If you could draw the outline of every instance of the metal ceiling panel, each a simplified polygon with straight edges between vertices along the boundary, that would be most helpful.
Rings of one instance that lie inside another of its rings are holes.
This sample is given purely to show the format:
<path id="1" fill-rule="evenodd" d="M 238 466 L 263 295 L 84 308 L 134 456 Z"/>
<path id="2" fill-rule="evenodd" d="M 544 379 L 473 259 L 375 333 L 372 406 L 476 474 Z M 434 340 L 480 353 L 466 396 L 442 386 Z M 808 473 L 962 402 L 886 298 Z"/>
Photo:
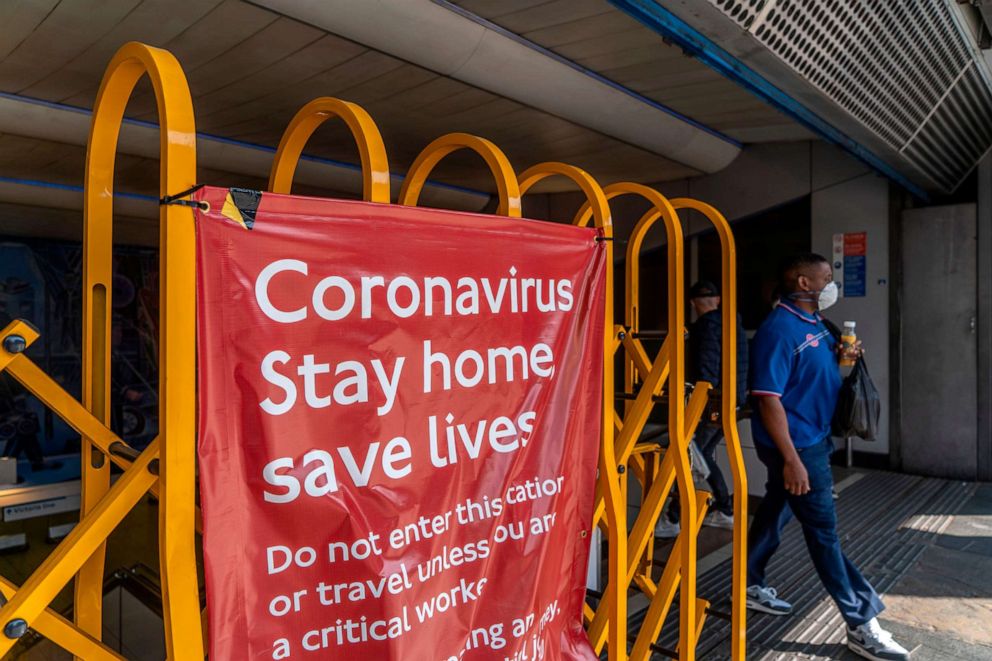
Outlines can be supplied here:
<path id="1" fill-rule="evenodd" d="M 992 144 L 992 93 L 981 62 L 945 0 L 865 3 L 861 0 L 706 0 L 781 60 L 795 74 L 885 142 L 898 155 L 893 160 L 904 159 L 927 178 L 927 187 L 950 191 L 958 185 Z"/>

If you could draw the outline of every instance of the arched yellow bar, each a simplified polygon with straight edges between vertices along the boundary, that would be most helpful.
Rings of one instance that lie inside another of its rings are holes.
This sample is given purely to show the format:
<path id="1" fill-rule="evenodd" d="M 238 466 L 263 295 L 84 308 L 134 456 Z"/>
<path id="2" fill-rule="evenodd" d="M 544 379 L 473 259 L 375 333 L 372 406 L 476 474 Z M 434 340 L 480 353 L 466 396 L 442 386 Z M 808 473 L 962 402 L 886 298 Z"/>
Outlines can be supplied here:
<path id="1" fill-rule="evenodd" d="M 195 242 L 192 209 L 181 206 L 160 207 L 160 249 L 159 434 L 161 449 L 159 520 L 159 544 L 168 658 L 203 658 L 199 618 L 199 595 L 196 574 L 189 569 L 195 566 L 195 436 L 196 432 L 195 309 Z M 88 149 L 84 201 L 86 258 L 109 272 L 112 243 L 113 177 L 117 143 L 125 107 L 138 80 L 147 73 L 156 94 L 161 140 L 160 191 L 162 196 L 184 191 L 196 183 L 196 135 L 191 95 L 181 66 L 170 52 L 134 42 L 122 46 L 109 65 L 96 100 Z"/>
<path id="2" fill-rule="evenodd" d="M 614 340 L 612 219 L 606 195 L 594 178 L 582 169 L 560 162 L 545 162 L 530 167 L 518 176 L 521 195 L 525 194 L 539 181 L 552 176 L 564 176 L 577 184 L 586 196 L 589 215 L 602 231 L 606 246 L 606 305 L 604 314 L 602 432 L 599 467 L 605 499 L 605 514 L 608 524 L 608 543 L 610 547 L 607 590 L 612 592 L 612 602 L 620 606 L 609 610 L 607 625 L 610 661 L 626 659 L 627 619 L 626 581 L 622 579 L 626 572 L 627 523 L 625 498 L 620 486 L 621 480 L 617 464 L 612 458 L 616 455 L 614 427 L 614 371 L 613 366 Z M 578 226 L 582 210 L 572 222 Z"/>
<path id="3" fill-rule="evenodd" d="M 581 168 L 560 162 L 543 162 L 530 167 L 519 175 L 519 189 L 521 196 L 525 194 L 535 185 L 542 180 L 552 176 L 562 176 L 568 178 L 578 185 L 586 197 L 586 202 L 580 210 L 581 214 L 595 219 L 595 226 L 604 230 L 604 237 L 612 237 L 612 220 L 607 198 L 602 188 L 594 178 Z M 578 215 L 573 220 L 573 224 L 584 226 L 588 225 L 588 217 L 581 223 Z"/>
<path id="4" fill-rule="evenodd" d="M 673 458 L 680 498 L 682 530 L 689 532 L 697 529 L 696 495 L 687 453 L 689 438 L 685 435 L 684 333 L 684 306 L 683 231 L 674 208 L 661 193 L 645 185 L 631 182 L 620 182 L 604 187 L 604 193 L 608 200 L 624 195 L 633 195 L 643 198 L 653 206 L 651 212 L 664 219 L 667 241 L 668 273 L 668 382 L 668 424 L 670 443 L 669 447 L 678 450 Z M 679 588 L 680 604 L 680 634 L 679 655 L 682 660 L 694 660 L 697 634 L 696 565 L 696 534 L 682 534 L 678 541 L 681 568 Z M 587 225 L 592 216 L 592 208 L 587 203 L 576 216 L 576 224 Z M 628 276 L 628 290 L 636 301 L 639 294 L 639 284 L 635 278 L 632 284 Z M 590 628 L 591 637 L 600 631 Z M 618 462 L 625 458 L 617 456 Z"/>
<path id="5" fill-rule="evenodd" d="M 740 661 L 746 658 L 746 602 L 748 487 L 737 422 L 737 378 L 744 378 L 736 373 L 737 353 L 737 332 L 724 332 L 722 336 L 721 397 L 721 420 L 734 486 L 734 518 L 732 606 L 732 659 Z M 721 301 L 722 329 L 737 329 L 736 247 L 731 228 L 724 216 L 709 204 L 690 198 L 675 198 L 670 201 L 675 209 L 692 209 L 702 214 L 714 225 L 720 240 L 722 259 L 721 284 Z"/>
<path id="6" fill-rule="evenodd" d="M 151 444 L 108 492 L 108 465 L 89 442 L 83 443 L 83 500 L 80 523 L 0 611 L 0 627 L 18 618 L 30 625 L 78 570 L 75 609 L 80 629 L 98 640 L 102 632 L 103 548 L 107 535 L 155 480 L 148 470 L 159 457 L 159 540 L 167 652 L 170 659 L 203 659 L 195 549 L 195 297 L 195 248 L 192 209 L 181 206 L 161 206 L 160 252 L 159 439 Z M 84 403 L 101 423 L 108 420 L 113 201 L 113 181 L 116 148 L 124 111 L 136 83 L 147 73 L 155 91 L 161 128 L 161 194 L 176 194 L 194 185 L 196 137 L 191 97 L 181 66 L 169 52 L 133 42 L 122 47 L 110 62 L 96 100 L 87 154 L 84 199 Z M 0 655 L 7 652 L 17 639 L 0 636 Z"/>
<path id="7" fill-rule="evenodd" d="M 431 171 L 445 156 L 459 149 L 468 148 L 482 156 L 496 180 L 499 198 L 498 214 L 517 218 L 521 217 L 520 188 L 516 176 L 505 154 L 493 143 L 486 139 L 466 133 L 450 133 L 436 139 L 421 151 L 408 171 L 400 191 L 398 203 L 409 206 L 415 206 Z"/>
<path id="8" fill-rule="evenodd" d="M 274 161 L 269 180 L 269 191 L 289 194 L 297 166 L 305 145 L 319 126 L 333 118 L 341 118 L 348 127 L 359 149 L 363 176 L 363 199 L 371 202 L 390 203 L 390 175 L 385 147 L 380 133 L 375 123 L 367 112 L 357 104 L 330 97 L 320 97 L 310 102 L 300 109 L 291 121 L 281 139 Z"/>

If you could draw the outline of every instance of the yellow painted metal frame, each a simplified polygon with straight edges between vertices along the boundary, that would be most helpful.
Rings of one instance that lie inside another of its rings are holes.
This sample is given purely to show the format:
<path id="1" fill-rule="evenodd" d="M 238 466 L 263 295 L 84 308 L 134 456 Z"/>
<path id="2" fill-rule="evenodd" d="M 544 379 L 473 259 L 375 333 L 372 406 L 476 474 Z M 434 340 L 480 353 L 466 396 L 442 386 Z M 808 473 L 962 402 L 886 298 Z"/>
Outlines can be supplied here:
<path id="1" fill-rule="evenodd" d="M 583 609 L 597 654 L 608 644 L 610 660 L 647 659 L 677 590 L 680 595 L 680 659 L 692 661 L 708 603 L 696 597 L 696 539 L 709 496 L 694 489 L 686 450 L 705 407 L 710 384 L 698 383 L 685 403 L 683 237 L 676 209 L 694 209 L 715 224 L 723 246 L 723 395 L 721 410 L 735 487 L 734 580 L 734 659 L 744 659 L 744 609 L 746 479 L 736 426 L 735 377 L 736 306 L 736 268 L 733 238 L 726 220 L 712 207 L 691 199 L 668 200 L 654 189 L 629 182 L 602 187 L 584 170 L 559 162 L 540 163 L 516 175 L 503 151 L 487 139 L 454 132 L 430 142 L 411 165 L 398 196 L 399 204 L 416 205 L 430 172 L 448 153 L 468 148 L 482 156 L 495 178 L 499 200 L 497 215 L 521 216 L 521 196 L 544 178 L 561 175 L 574 181 L 587 197 L 572 223 L 600 227 L 607 255 L 603 358 L 602 436 L 593 525 L 605 529 L 609 547 L 608 584 L 597 609 Z M 190 94 L 182 69 L 170 52 L 131 42 L 120 49 L 108 67 L 96 101 L 87 155 L 84 199 L 83 402 L 77 402 L 25 355 L 0 347 L 0 366 L 61 417 L 83 437 L 81 521 L 20 588 L 0 576 L 0 630 L 29 626 L 81 659 L 121 659 L 101 641 L 105 539 L 149 490 L 159 498 L 159 538 L 167 652 L 170 659 L 203 659 L 204 635 L 196 573 L 195 436 L 195 250 L 193 216 L 189 206 L 161 206 L 160 273 L 161 280 L 159 364 L 160 435 L 139 456 L 108 428 L 109 398 L 113 176 L 117 142 L 125 108 L 136 82 L 147 73 L 155 91 L 161 126 L 161 195 L 173 195 L 194 186 L 196 172 L 194 119 Z M 286 128 L 273 162 L 268 189 L 288 194 L 305 144 L 323 122 L 338 117 L 347 124 L 360 151 L 365 201 L 390 203 L 390 176 L 384 143 L 374 121 L 359 105 L 323 96 L 303 106 Z M 639 340 L 639 252 L 646 232 L 659 219 L 665 222 L 668 257 L 668 338 L 653 361 Z M 625 323 L 613 324 L 613 229 L 608 200 L 623 195 L 640 196 L 652 205 L 635 228 L 627 249 Z M 673 483 L 679 488 L 683 531 L 657 585 L 651 575 L 654 527 Z M 667 390 L 671 452 L 638 440 L 658 395 Z M 646 618 L 628 656 L 626 605 L 631 584 L 652 599 Z M 625 389 L 641 388 L 620 417 L 615 409 L 613 357 L 619 349 L 625 351 Z M 53 598 L 75 576 L 75 624 L 47 609 Z M 640 514 L 627 534 L 627 467 L 644 485 Z M 29 346 L 39 335 L 29 324 L 17 320 L 0 332 L 0 342 L 16 334 Z M 0 635 L 0 656 L 10 650 L 17 637 Z M 125 470 L 111 487 L 109 462 Z"/>
<path id="2" fill-rule="evenodd" d="M 607 590 L 611 591 L 611 600 L 619 606 L 609 610 L 607 625 L 609 639 L 613 642 L 609 649 L 609 660 L 624 659 L 626 654 L 627 620 L 626 586 L 620 578 L 624 569 L 622 560 L 626 555 L 627 534 L 626 503 L 621 487 L 621 479 L 617 463 L 612 459 L 616 456 L 615 441 L 614 375 L 613 356 L 616 350 L 613 301 L 613 226 L 607 197 L 600 185 L 586 172 L 574 166 L 558 162 L 544 162 L 529 168 L 519 175 L 521 196 L 534 185 L 549 176 L 564 176 L 577 184 L 586 196 L 587 202 L 573 220 L 573 224 L 582 225 L 589 224 L 584 209 L 588 208 L 596 227 L 601 229 L 606 251 L 606 303 L 604 317 L 601 443 L 599 466 L 599 482 L 602 486 L 609 549 Z"/>
<path id="3" fill-rule="evenodd" d="M 736 407 L 737 379 L 736 369 L 737 345 L 736 247 L 729 224 L 721 213 L 710 205 L 690 198 L 677 198 L 670 201 L 675 210 L 688 209 L 701 213 L 715 228 L 721 241 L 722 327 L 722 349 L 720 418 L 726 443 L 734 487 L 734 521 L 747 522 L 747 479 L 737 423 Z M 747 533 L 746 525 L 736 525 L 734 529 L 733 551 L 732 606 L 732 659 L 746 658 L 746 579 Z M 662 216 L 657 209 L 651 209 L 639 220 L 629 240 L 627 257 L 626 322 L 631 329 L 638 329 L 639 281 L 639 253 L 648 230 Z M 654 640 L 666 615 L 652 603 L 642 626 L 642 632 L 647 628 L 651 632 L 644 640 Z M 632 387 L 639 373 L 644 373 L 643 360 L 629 360 L 626 378 L 627 388 Z M 640 658 L 648 649 L 639 636 L 630 658 Z M 640 347 L 632 346 L 631 354 L 636 357 L 644 351 Z M 696 391 L 702 386 L 710 384 L 697 384 Z M 690 411 L 694 403 L 690 398 Z M 627 340 L 634 345 L 635 340 Z"/>
<path id="4" fill-rule="evenodd" d="M 470 149 L 482 156 L 492 173 L 497 185 L 499 204 L 495 214 L 517 218 L 521 217 L 520 188 L 515 174 L 505 154 L 492 142 L 484 138 L 465 133 L 450 133 L 437 138 L 423 149 L 408 170 L 400 191 L 398 203 L 407 206 L 416 206 L 421 192 L 433 168 L 446 156 L 455 151 L 465 148 Z"/>
<path id="5" fill-rule="evenodd" d="M 723 351 L 721 415 L 735 487 L 735 520 L 741 523 L 734 528 L 734 573 L 732 593 L 732 658 L 745 659 L 745 608 L 747 485 L 736 420 L 736 259 L 732 233 L 726 220 L 710 205 L 685 198 L 669 201 L 654 190 L 639 184 L 621 183 L 604 188 L 608 200 L 629 193 L 646 199 L 653 205 L 636 224 L 627 246 L 624 327 L 618 327 L 618 339 L 626 354 L 624 382 L 627 393 L 640 386 L 637 398 L 625 403 L 625 416 L 616 424 L 620 432 L 616 445 L 618 465 L 628 465 L 643 487 L 639 511 L 628 540 L 625 559 L 627 572 L 622 585 L 623 594 L 634 583 L 651 601 L 628 658 L 649 659 L 677 588 L 681 586 L 679 657 L 692 659 L 709 603 L 694 597 L 696 566 L 695 540 L 708 507 L 709 493 L 699 492 L 690 500 L 686 496 L 694 492 L 685 452 L 707 403 L 710 383 L 697 383 L 686 406 L 681 426 L 673 415 L 685 396 L 675 384 L 682 385 L 681 358 L 684 354 L 684 334 L 671 329 L 683 329 L 684 291 L 679 277 L 683 270 L 681 243 L 682 228 L 675 210 L 692 209 L 704 214 L 716 227 L 721 239 L 723 275 Z M 647 231 L 660 219 L 665 221 L 668 255 L 669 332 L 654 362 L 650 360 L 639 338 L 640 254 Z M 682 532 L 657 584 L 652 581 L 653 553 L 653 530 L 674 481 L 680 492 Z M 668 380 L 669 429 L 684 429 L 681 437 L 670 435 L 669 447 L 679 451 L 662 453 L 657 444 L 637 442 L 653 406 L 653 396 L 659 395 Z M 596 613 L 587 608 L 590 638 L 598 652 L 607 641 L 614 647 L 603 626 L 619 590 L 608 589 Z M 597 494 L 596 519 L 599 523 L 604 500 L 602 483 Z M 578 215 L 577 224 L 587 224 L 591 213 L 588 204 Z M 689 504 L 694 504 L 695 521 L 687 525 Z"/>
<path id="6" fill-rule="evenodd" d="M 686 531 L 697 531 L 700 514 L 688 459 L 688 443 L 698 418 L 688 417 L 684 399 L 684 319 L 683 232 L 675 210 L 665 197 L 655 190 L 641 184 L 624 182 L 609 185 L 603 190 L 609 199 L 624 195 L 634 195 L 649 201 L 653 211 L 665 220 L 668 257 L 668 336 L 653 365 L 638 340 L 625 330 L 620 333 L 621 343 L 641 367 L 644 380 L 633 404 L 627 407 L 616 444 L 614 461 L 624 467 L 631 461 L 636 443 L 654 405 L 654 400 L 667 382 L 669 447 L 660 466 L 657 480 L 652 484 L 648 502 L 643 503 L 628 540 L 626 554 L 620 557 L 626 570 L 621 579 L 624 593 L 637 574 L 641 555 L 653 537 L 654 527 L 673 480 L 680 492 L 682 529 Z M 672 559 L 676 561 L 683 571 L 669 572 L 670 579 L 678 581 L 680 600 L 680 659 L 694 659 L 697 623 L 696 578 L 696 534 L 683 533 L 678 538 Z M 609 611 L 618 607 L 611 590 L 606 593 L 589 625 L 590 639 L 598 652 L 606 642 L 604 622 Z M 659 598 L 648 572 L 639 576 L 639 585 L 654 599 Z M 601 517 L 604 487 L 601 480 L 596 499 L 595 515 L 597 522 Z M 582 209 L 578 224 L 586 224 L 591 210 Z M 694 394 L 697 404 L 688 408 L 701 410 L 698 400 L 706 395 L 703 388 L 700 395 Z M 636 301 L 638 284 L 635 279 L 633 294 Z M 628 245 L 628 270 L 630 258 L 632 239 Z M 624 322 L 633 322 L 628 311 Z M 631 292 L 631 282 L 628 276 L 627 291 Z M 645 647 L 646 653 L 642 658 L 650 657 L 650 650 Z"/>
<path id="7" fill-rule="evenodd" d="M 113 202 L 113 177 L 117 143 L 124 111 L 136 83 L 147 73 L 155 92 L 161 127 L 161 195 L 173 194 L 194 186 L 196 173 L 196 137 L 191 97 L 182 67 L 169 52 L 133 42 L 122 47 L 111 60 L 97 96 L 87 152 L 84 198 L 83 403 L 81 407 L 23 354 L 5 354 L 0 364 L 83 435 L 81 521 L 0 610 L 0 628 L 22 624 L 45 630 L 79 659 L 120 658 L 101 643 L 104 550 L 106 538 L 147 491 L 155 487 L 159 496 L 159 547 L 167 652 L 170 659 L 203 659 L 203 648 L 195 551 L 195 436 L 196 428 L 195 329 L 195 248 L 192 210 L 184 206 L 162 206 L 160 214 L 159 435 L 133 463 L 117 461 L 128 467 L 111 488 L 107 458 L 119 460 L 109 446 L 115 442 L 127 447 L 108 430 Z M 52 618 L 46 609 L 60 590 L 75 576 L 76 624 Z M 0 656 L 9 651 L 17 638 L 0 635 Z M 2 333 L 24 336 L 25 328 L 16 321 Z"/>
<path id="8" fill-rule="evenodd" d="M 329 119 L 340 118 L 346 123 L 359 149 L 363 176 L 363 199 L 371 202 L 390 203 L 390 175 L 385 147 L 380 133 L 375 123 L 365 110 L 356 104 L 331 97 L 320 97 L 308 103 L 294 116 L 282 137 L 275 157 L 269 180 L 269 190 L 278 193 L 290 194 L 292 183 L 304 146 L 319 126 Z"/>
<path id="9" fill-rule="evenodd" d="M 746 376 L 737 374 L 737 276 L 736 249 L 732 231 L 725 217 L 711 205 L 689 198 L 676 198 L 670 201 L 675 209 L 689 209 L 700 213 L 712 223 L 718 234 L 721 246 L 721 281 L 722 349 L 720 417 L 728 454 L 734 488 L 734 512 L 732 594 L 732 659 L 739 660 L 746 658 L 746 589 L 747 559 L 748 484 L 737 422 L 737 380 Z"/>

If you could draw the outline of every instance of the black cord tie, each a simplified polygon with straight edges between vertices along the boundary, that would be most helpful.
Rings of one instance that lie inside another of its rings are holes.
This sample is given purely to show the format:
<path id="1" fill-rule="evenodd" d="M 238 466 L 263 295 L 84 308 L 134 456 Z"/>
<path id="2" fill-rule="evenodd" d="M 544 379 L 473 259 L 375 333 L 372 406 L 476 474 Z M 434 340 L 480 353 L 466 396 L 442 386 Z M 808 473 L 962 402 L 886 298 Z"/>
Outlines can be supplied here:
<path id="1" fill-rule="evenodd" d="M 189 196 L 205 186 L 205 184 L 198 184 L 188 189 L 173 195 L 167 195 L 160 198 L 159 205 L 179 205 L 193 207 L 205 211 L 209 210 L 209 204 L 204 201 L 197 201 L 181 199 Z"/>

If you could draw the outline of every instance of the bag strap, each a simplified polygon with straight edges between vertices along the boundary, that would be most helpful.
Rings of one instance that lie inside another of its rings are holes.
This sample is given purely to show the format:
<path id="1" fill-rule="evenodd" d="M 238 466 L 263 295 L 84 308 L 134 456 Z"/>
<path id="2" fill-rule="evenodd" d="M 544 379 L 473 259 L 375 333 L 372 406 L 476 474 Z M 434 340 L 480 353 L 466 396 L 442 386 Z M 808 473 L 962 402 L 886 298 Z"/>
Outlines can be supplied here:
<path id="1" fill-rule="evenodd" d="M 821 317 L 822 322 L 826 328 L 830 333 L 835 341 L 839 342 L 841 337 L 842 333 L 840 329 L 837 325 L 827 318 Z"/>

